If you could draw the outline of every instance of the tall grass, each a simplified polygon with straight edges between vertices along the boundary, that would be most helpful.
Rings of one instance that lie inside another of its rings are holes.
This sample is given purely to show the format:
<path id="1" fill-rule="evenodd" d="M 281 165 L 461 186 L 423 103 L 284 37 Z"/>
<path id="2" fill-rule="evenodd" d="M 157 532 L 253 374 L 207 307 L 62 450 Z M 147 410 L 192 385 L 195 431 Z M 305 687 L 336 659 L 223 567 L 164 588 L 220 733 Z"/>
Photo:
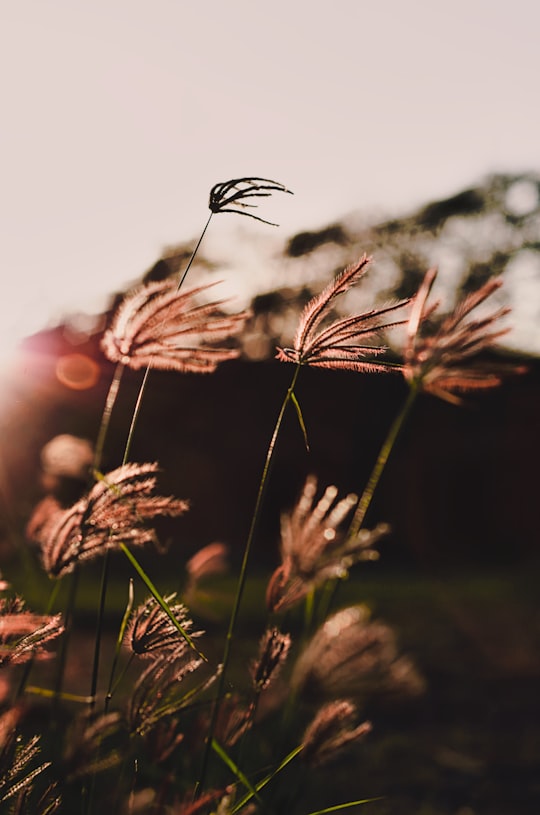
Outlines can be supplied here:
<path id="1" fill-rule="evenodd" d="M 307 802 L 311 782 L 346 751 L 369 750 L 369 734 L 374 724 L 363 719 L 363 704 L 367 698 L 421 695 L 425 683 L 412 661 L 400 652 L 396 634 L 384 623 L 370 618 L 359 596 L 357 605 L 334 609 L 333 589 L 355 563 L 375 557 L 377 541 L 389 531 L 384 523 L 369 531 L 364 525 L 371 501 L 406 419 L 422 392 L 459 404 L 463 392 L 498 386 L 504 374 L 519 369 L 478 362 L 477 354 L 494 344 L 507 329 L 499 327 L 506 309 L 472 315 L 501 284 L 495 278 L 464 299 L 451 314 L 437 318 L 438 303 L 428 303 L 436 272 L 429 269 L 416 297 L 335 320 L 334 300 L 359 283 L 371 264 L 366 255 L 334 277 L 301 313 L 292 347 L 276 349 L 277 363 L 293 363 L 289 388 L 276 396 L 276 421 L 269 438 L 226 630 L 209 638 L 194 620 L 190 605 L 207 578 L 226 570 L 224 546 L 210 543 L 184 565 L 190 580 L 165 596 L 137 554 L 142 548 L 161 546 L 156 529 L 160 519 L 189 513 L 189 500 L 158 493 L 159 463 L 130 461 L 131 448 L 139 414 L 154 369 L 169 370 L 171 377 L 189 373 L 209 374 L 240 354 L 235 342 L 249 322 L 250 313 L 228 314 L 222 301 L 209 299 L 210 285 L 185 288 L 188 272 L 214 215 L 233 212 L 269 223 L 250 209 L 263 197 L 289 191 L 278 182 L 256 177 L 218 183 L 210 192 L 208 219 L 181 278 L 143 285 L 126 294 L 102 337 L 102 351 L 116 366 L 105 403 L 91 466 L 76 440 L 63 437 L 57 453 L 86 484 L 77 501 L 67 505 L 53 494 L 45 496 L 29 520 L 26 534 L 39 546 L 41 562 L 54 587 L 49 608 L 36 614 L 3 583 L 0 604 L 0 664 L 3 680 L 0 721 L 0 812 L 94 814 L 114 806 L 118 812 L 154 815 L 260 813 L 315 813 Z M 315 473 L 309 476 L 295 506 L 281 516 L 280 564 L 268 579 L 266 595 L 267 621 L 260 631 L 260 643 L 246 659 L 237 626 L 257 542 L 258 525 L 286 411 L 293 410 L 307 451 L 319 428 L 307 428 L 296 390 L 305 366 L 403 377 L 409 385 L 408 399 L 398 410 L 362 493 L 340 496 L 336 485 L 319 485 Z M 66 636 L 77 608 L 79 579 L 90 560 L 103 560 L 102 582 L 95 598 L 97 621 L 91 657 L 77 666 L 88 686 L 75 693 L 64 690 L 68 660 L 76 661 L 77 640 Z M 110 424 L 126 368 L 144 371 L 121 459 L 110 472 L 102 472 Z M 125 588 L 125 608 L 112 638 L 105 612 L 114 552 L 122 552 L 133 573 Z M 359 789 L 355 799 L 323 804 L 316 812 L 337 812 L 373 802 L 380 791 Z M 381 337 L 398 326 L 405 327 L 406 343 L 400 355 L 390 354 Z M 50 685 L 41 667 L 57 647 L 56 673 Z M 54 614 L 58 585 L 71 580 L 65 605 Z M 106 681 L 100 689 L 100 671 L 105 660 Z"/>

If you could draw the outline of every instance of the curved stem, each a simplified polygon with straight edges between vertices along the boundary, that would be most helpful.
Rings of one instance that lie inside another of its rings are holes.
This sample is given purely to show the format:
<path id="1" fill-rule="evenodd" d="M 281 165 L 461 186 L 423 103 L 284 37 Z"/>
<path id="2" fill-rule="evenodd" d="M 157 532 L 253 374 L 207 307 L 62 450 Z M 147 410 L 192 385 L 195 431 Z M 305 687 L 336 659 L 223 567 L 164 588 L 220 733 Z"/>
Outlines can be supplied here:
<path id="1" fill-rule="evenodd" d="M 139 391 L 130 426 L 126 443 L 122 464 L 126 463 L 128 459 L 134 433 L 140 411 L 143 397 L 146 387 L 149 374 L 152 367 L 151 362 L 147 365 L 145 372 Z M 211 212 L 202 231 L 195 247 L 192 252 L 186 267 L 178 283 L 177 291 L 179 291 L 184 282 L 204 237 L 208 228 L 214 212 Z"/>
<path id="2" fill-rule="evenodd" d="M 92 700 L 91 709 L 95 706 L 99 668 L 102 633 L 110 560 L 108 550 L 105 555 L 102 574 L 95 643 L 90 696 Z M 101 464 L 104 444 L 112 412 L 116 399 L 125 365 L 118 363 L 109 391 L 104 409 L 96 446 L 94 462 L 94 470 L 98 470 Z M 138 419 L 151 367 L 148 363 L 139 390 L 128 433 L 122 461 L 123 466 L 128 461 L 135 429 Z M 177 290 L 180 289 L 187 275 L 203 239 L 210 223 L 213 213 L 209 216 L 178 284 Z"/>
<path id="3" fill-rule="evenodd" d="M 102 463 L 103 452 L 106 436 L 109 428 L 111 415 L 115 404 L 125 366 L 123 363 L 119 362 L 116 367 L 109 389 L 106 400 L 96 443 L 93 466 L 95 470 L 100 470 Z"/>
<path id="4" fill-rule="evenodd" d="M 146 369 L 139 391 L 132 417 L 122 461 L 123 466 L 128 460 L 134 432 L 140 411 L 142 401 L 151 367 L 149 363 Z"/>
<path id="5" fill-rule="evenodd" d="M 212 742 L 216 726 L 220 703 L 224 693 L 227 671 L 229 663 L 233 638 L 246 580 L 248 562 L 259 518 L 263 500 L 269 479 L 269 475 L 277 441 L 286 409 L 294 394 L 294 390 L 300 370 L 300 364 L 297 364 L 290 384 L 282 403 L 268 448 L 259 486 L 251 522 L 245 547 L 237 587 L 236 594 L 227 632 L 220 675 L 208 733 L 199 781 L 196 786 L 196 797 L 200 792 L 204 785 Z"/>
<path id="6" fill-rule="evenodd" d="M 392 423 L 386 438 L 381 448 L 375 464 L 363 493 L 359 501 L 347 535 L 349 539 L 357 535 L 362 525 L 385 467 L 401 429 L 415 401 L 418 391 L 417 386 L 411 385 L 407 398 L 402 408 Z"/>

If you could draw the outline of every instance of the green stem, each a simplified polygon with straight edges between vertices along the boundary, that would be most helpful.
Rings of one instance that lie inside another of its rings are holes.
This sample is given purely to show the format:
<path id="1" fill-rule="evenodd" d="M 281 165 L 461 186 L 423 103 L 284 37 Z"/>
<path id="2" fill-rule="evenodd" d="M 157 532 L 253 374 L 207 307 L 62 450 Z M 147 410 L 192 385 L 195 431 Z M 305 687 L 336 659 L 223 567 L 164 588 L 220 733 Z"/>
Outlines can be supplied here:
<path id="1" fill-rule="evenodd" d="M 382 446 L 375 464 L 363 493 L 359 501 L 348 532 L 347 538 L 354 538 L 358 533 L 362 525 L 387 462 L 402 427 L 414 403 L 418 390 L 413 384 L 409 390 L 408 396 L 401 410 L 394 420 Z"/>
<path id="2" fill-rule="evenodd" d="M 214 703 L 200 776 L 196 789 L 197 796 L 203 788 L 214 734 L 216 726 L 220 703 L 224 693 L 227 671 L 230 659 L 233 638 L 246 580 L 248 563 L 262 505 L 268 482 L 269 475 L 277 441 L 287 406 L 292 401 L 295 387 L 301 366 L 297 364 L 290 384 L 282 403 L 268 448 L 263 468 L 254 509 L 243 556 L 236 593 L 226 638 L 222 662 L 222 668 L 219 678 L 215 702 Z"/>
<path id="3" fill-rule="evenodd" d="M 133 580 L 129 580 L 128 599 L 117 637 L 115 651 L 111 667 L 108 687 L 105 699 L 105 712 L 107 712 L 113 694 L 114 686 L 114 680 L 125 632 L 127 627 L 133 606 L 134 599 Z"/>

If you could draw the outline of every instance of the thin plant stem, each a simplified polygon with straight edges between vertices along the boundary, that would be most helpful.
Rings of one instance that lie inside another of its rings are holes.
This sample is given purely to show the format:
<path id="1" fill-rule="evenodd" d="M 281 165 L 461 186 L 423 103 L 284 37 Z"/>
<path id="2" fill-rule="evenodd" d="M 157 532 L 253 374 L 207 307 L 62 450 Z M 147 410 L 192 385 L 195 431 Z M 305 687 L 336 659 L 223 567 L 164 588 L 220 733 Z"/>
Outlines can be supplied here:
<path id="1" fill-rule="evenodd" d="M 139 391 L 130 426 L 126 443 L 122 464 L 126 463 L 128 459 L 134 433 L 138 419 L 142 402 L 150 371 L 152 367 L 151 362 L 147 365 Z M 214 213 L 211 211 L 195 247 L 192 252 L 186 267 L 178 283 L 177 291 L 179 291 L 185 280 L 204 237 Z"/>
<path id="2" fill-rule="evenodd" d="M 413 405 L 417 395 L 417 389 L 413 384 L 409 390 L 407 398 L 402 408 L 394 420 L 380 450 L 367 484 L 359 501 L 346 537 L 352 538 L 357 535 L 362 525 L 387 462 L 403 425 Z"/>
<path id="3" fill-rule="evenodd" d="M 375 492 L 388 460 L 401 430 L 412 408 L 418 393 L 418 386 L 414 383 L 410 385 L 408 396 L 401 409 L 395 418 L 382 445 L 366 486 L 358 503 L 352 520 L 347 533 L 347 539 L 352 539 L 357 536 L 361 528 Z M 319 617 L 323 619 L 327 617 L 334 602 L 341 580 L 337 578 L 327 583 L 325 594 L 322 599 Z"/>
<path id="4" fill-rule="evenodd" d="M 221 700 L 224 694 L 227 672 L 230 659 L 232 643 L 246 580 L 248 563 L 264 497 L 266 490 L 277 441 L 287 406 L 293 400 L 294 390 L 300 370 L 301 365 L 297 364 L 295 368 L 291 383 L 284 397 L 267 451 L 250 526 L 242 560 L 233 607 L 230 618 L 225 644 L 220 675 L 202 763 L 200 777 L 195 790 L 195 797 L 199 796 L 204 784 Z"/>
<path id="5" fill-rule="evenodd" d="M 113 409 L 115 404 L 125 367 L 123 363 L 119 362 L 116 367 L 109 389 L 106 400 L 96 443 L 94 459 L 94 470 L 100 470 L 102 465 L 103 451 Z"/>
<path id="6" fill-rule="evenodd" d="M 119 630 L 113 659 L 111 667 L 108 687 L 105 699 L 105 712 L 107 712 L 113 693 L 113 686 L 115 674 L 119 659 L 124 636 L 133 607 L 134 597 L 133 580 L 130 578 L 128 594 L 128 599 Z"/>
<path id="7" fill-rule="evenodd" d="M 93 661 L 91 686 L 90 695 L 91 700 L 90 705 L 90 713 L 94 710 L 96 701 L 99 670 L 99 663 L 101 644 L 101 634 L 103 627 L 104 614 L 109 572 L 109 563 L 110 553 L 108 549 L 104 556 L 101 581 L 97 623 L 96 630 L 96 636 Z"/>
<path id="8" fill-rule="evenodd" d="M 53 710 L 56 714 L 56 707 L 62 691 L 63 680 L 67 658 L 68 643 L 70 638 L 74 610 L 79 578 L 79 569 L 76 567 L 71 577 L 70 591 L 64 615 L 64 622 L 65 628 L 59 655 L 58 667 L 55 684 L 53 703 Z"/>
<path id="9" fill-rule="evenodd" d="M 128 460 L 134 433 L 140 411 L 147 382 L 151 368 L 149 363 L 146 368 L 142 382 L 140 387 L 132 417 L 122 460 L 122 465 L 126 464 Z"/>
<path id="10" fill-rule="evenodd" d="M 185 269 L 179 281 L 177 289 L 180 289 L 188 273 L 196 255 L 204 237 L 214 213 L 211 211 L 209 216 L 199 238 L 195 247 L 192 253 Z"/>
<path id="11" fill-rule="evenodd" d="M 102 573 L 100 596 L 94 651 L 91 691 L 90 695 L 93 700 L 92 709 L 95 705 L 99 668 L 104 612 L 110 564 L 109 551 L 105 555 Z M 119 389 L 123 371 L 125 367 L 122 363 L 118 363 L 109 391 L 103 413 L 96 448 L 94 463 L 94 470 L 98 470 L 101 464 L 104 445 L 110 419 Z M 148 363 L 139 390 L 129 429 L 121 465 L 127 464 L 131 448 L 133 437 L 138 419 L 152 363 Z M 181 288 L 201 244 L 210 223 L 213 213 L 211 211 L 209 216 L 177 286 L 177 291 Z"/>

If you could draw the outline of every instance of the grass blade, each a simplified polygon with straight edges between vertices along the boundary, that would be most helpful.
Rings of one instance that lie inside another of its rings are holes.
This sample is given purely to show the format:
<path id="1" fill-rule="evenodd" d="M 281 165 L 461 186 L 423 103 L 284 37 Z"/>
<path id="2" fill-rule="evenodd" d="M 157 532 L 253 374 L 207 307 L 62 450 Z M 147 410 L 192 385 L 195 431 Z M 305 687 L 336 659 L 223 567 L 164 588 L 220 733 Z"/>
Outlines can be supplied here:
<path id="1" fill-rule="evenodd" d="M 151 580 L 138 561 L 126 545 L 122 543 L 120 547 L 154 598 L 179 632 L 189 645 L 197 654 L 202 659 L 206 662 L 209 661 L 196 646 L 193 640 L 180 624 L 174 615 L 168 603 L 159 592 Z"/>
<path id="2" fill-rule="evenodd" d="M 302 432 L 303 433 L 304 441 L 307 452 L 310 452 L 310 448 L 308 439 L 306 426 L 304 420 L 301 408 L 298 400 L 293 390 L 291 393 L 291 400 L 296 410 L 297 415 Z"/>
<path id="3" fill-rule="evenodd" d="M 376 797 L 374 798 L 362 799 L 332 806 L 309 813 L 309 815 L 325 815 L 328 813 L 338 812 L 345 809 L 355 806 L 362 805 L 368 803 L 377 801 L 382 800 L 382 797 Z"/>
<path id="4" fill-rule="evenodd" d="M 248 800 L 254 797 L 261 803 L 262 803 L 257 791 L 253 786 L 249 780 L 214 737 L 212 740 L 212 748 L 234 775 L 246 788 L 249 792 Z"/>
<path id="5" fill-rule="evenodd" d="M 272 779 L 278 775 L 280 771 L 286 767 L 301 751 L 303 749 L 303 745 L 299 745 L 284 758 L 274 771 L 256 784 L 254 788 L 256 793 L 260 792 Z M 255 796 L 249 791 L 232 809 L 230 815 L 233 815 L 240 810 Z"/>

